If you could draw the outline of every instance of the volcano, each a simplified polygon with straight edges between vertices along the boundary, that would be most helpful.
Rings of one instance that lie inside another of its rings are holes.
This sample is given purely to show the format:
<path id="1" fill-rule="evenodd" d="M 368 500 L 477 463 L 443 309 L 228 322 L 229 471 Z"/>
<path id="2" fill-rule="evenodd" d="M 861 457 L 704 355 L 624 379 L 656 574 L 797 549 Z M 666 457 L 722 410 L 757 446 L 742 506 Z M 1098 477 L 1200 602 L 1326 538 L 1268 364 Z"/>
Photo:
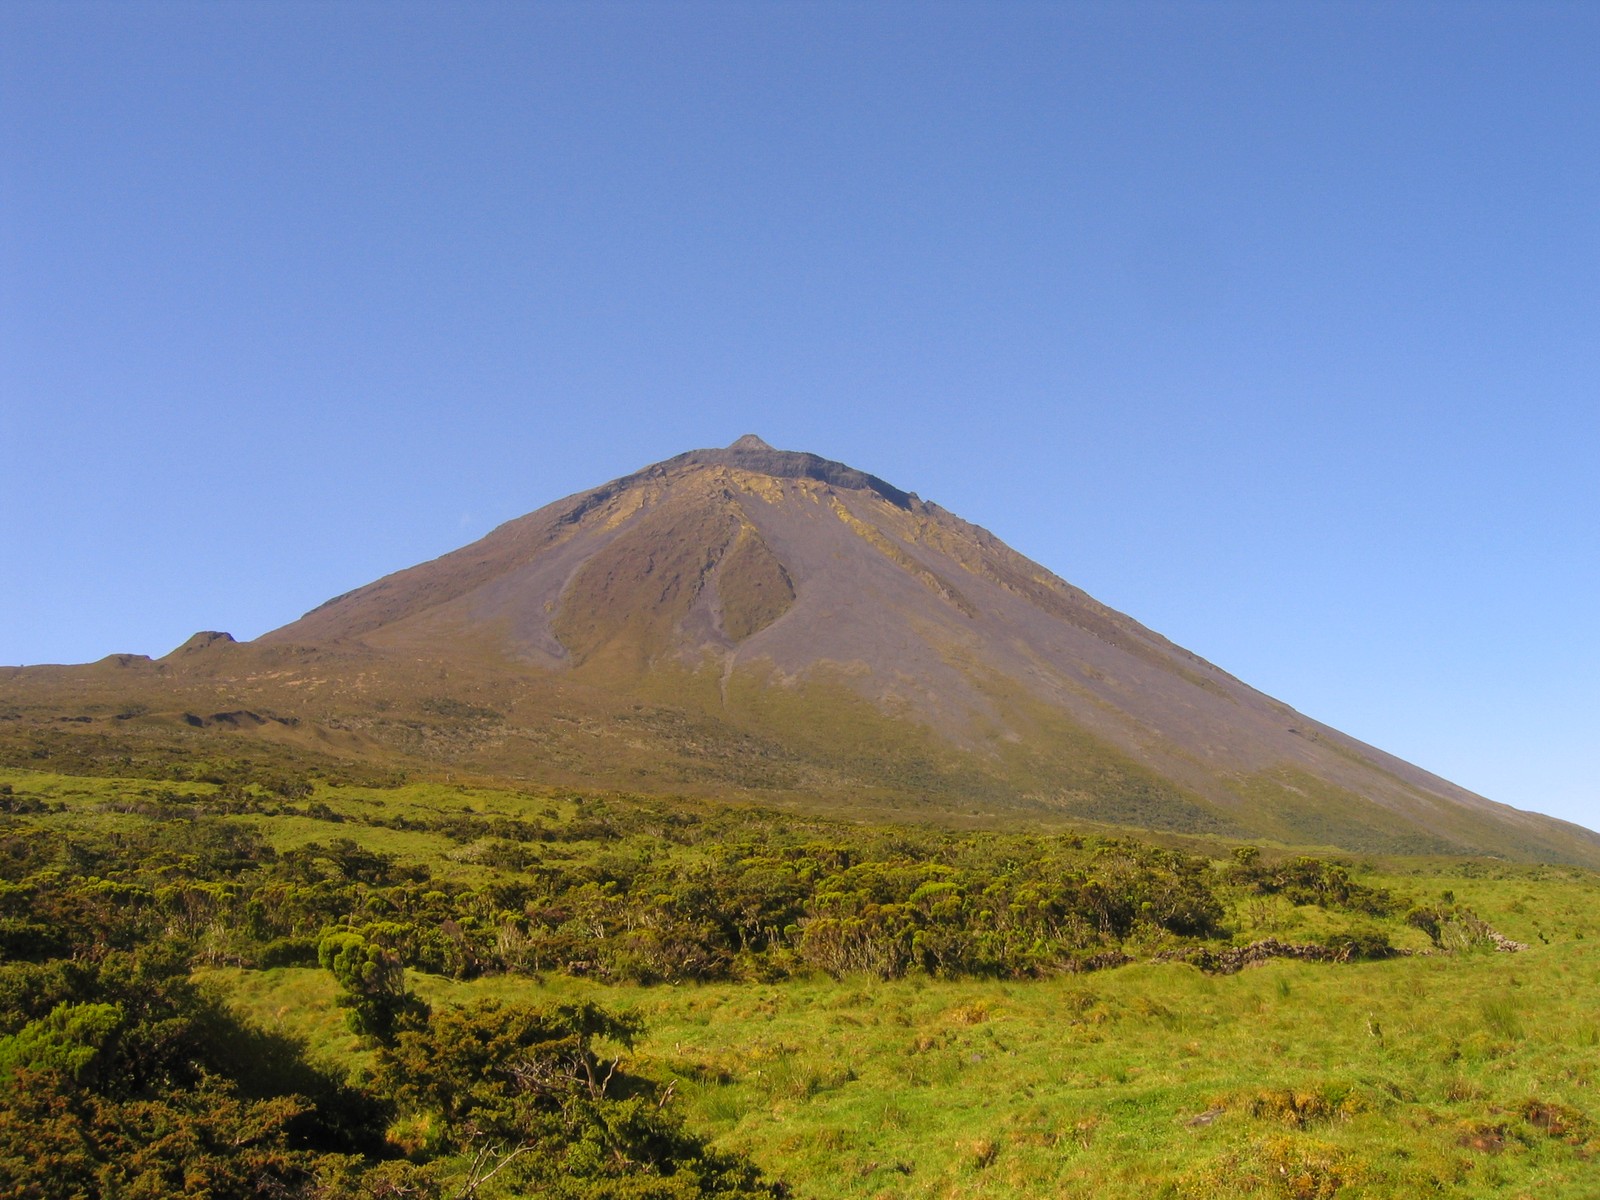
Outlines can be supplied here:
<path id="1" fill-rule="evenodd" d="M 726 448 L 691 451 L 537 510 L 454 552 L 363 586 L 250 643 L 202 633 L 160 661 L 123 655 L 82 667 L 19 668 L 0 673 L 0 697 L 12 714 L 10 741 L 51 721 L 51 737 L 249 739 L 323 756 L 563 786 L 702 795 L 824 809 L 1004 823 L 1093 823 L 1368 851 L 1486 854 L 1600 865 L 1600 835 L 1492 802 L 1298 713 L 1091 597 L 958 516 L 865 472 L 747 435 Z"/>

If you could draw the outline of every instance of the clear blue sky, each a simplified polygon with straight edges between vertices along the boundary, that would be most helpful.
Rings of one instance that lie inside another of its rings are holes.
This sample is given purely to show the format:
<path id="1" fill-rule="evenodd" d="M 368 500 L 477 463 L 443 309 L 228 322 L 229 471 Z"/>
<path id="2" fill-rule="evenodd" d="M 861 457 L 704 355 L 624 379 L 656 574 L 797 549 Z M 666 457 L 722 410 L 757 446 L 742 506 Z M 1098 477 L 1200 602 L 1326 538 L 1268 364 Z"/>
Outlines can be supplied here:
<path id="1" fill-rule="evenodd" d="M 0 662 L 86 661 L 117 650 L 161 655 L 201 627 L 253 637 L 374 576 L 450 550 L 511 516 L 691 447 L 724 444 L 745 432 L 849 462 L 953 509 L 1107 602 L 1302 710 L 1493 798 L 1600 826 L 1600 4 L 1587 3 L 779 4 L 9 3 L 0 25 Z"/>

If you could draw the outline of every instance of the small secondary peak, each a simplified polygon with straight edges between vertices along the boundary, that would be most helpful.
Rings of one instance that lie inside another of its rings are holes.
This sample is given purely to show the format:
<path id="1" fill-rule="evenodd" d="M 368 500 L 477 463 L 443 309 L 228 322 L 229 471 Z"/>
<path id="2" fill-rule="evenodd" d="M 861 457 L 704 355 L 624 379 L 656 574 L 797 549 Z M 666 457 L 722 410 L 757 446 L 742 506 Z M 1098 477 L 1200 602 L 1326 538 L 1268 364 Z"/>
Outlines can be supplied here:
<path id="1" fill-rule="evenodd" d="M 235 644 L 236 640 L 230 633 L 217 631 L 200 631 L 193 635 L 174 652 L 188 652 L 204 650 L 219 644 L 226 645 Z"/>
<path id="2" fill-rule="evenodd" d="M 734 450 L 759 451 L 773 451 L 773 447 L 755 434 L 745 434 L 731 444 L 727 449 Z"/>
<path id="3" fill-rule="evenodd" d="M 215 631 L 200 631 L 191 636 L 188 640 L 165 656 L 163 661 L 170 661 L 179 657 L 202 653 L 214 649 L 222 650 L 237 643 L 230 633 Z"/>

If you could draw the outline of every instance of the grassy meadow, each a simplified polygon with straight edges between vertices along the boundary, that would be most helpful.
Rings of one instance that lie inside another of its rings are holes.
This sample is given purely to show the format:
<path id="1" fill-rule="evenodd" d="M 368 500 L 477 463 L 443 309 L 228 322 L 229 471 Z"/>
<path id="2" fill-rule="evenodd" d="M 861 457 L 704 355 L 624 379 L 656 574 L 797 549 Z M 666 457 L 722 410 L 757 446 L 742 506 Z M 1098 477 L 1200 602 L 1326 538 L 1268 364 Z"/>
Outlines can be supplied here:
<path id="1" fill-rule="evenodd" d="M 296 947 L 319 929 L 354 930 L 403 968 L 404 987 L 438 1014 L 486 1000 L 536 1007 L 593 1003 L 642 1023 L 631 1047 L 599 1042 L 598 1058 L 652 1083 L 651 1103 L 715 1150 L 747 1160 L 798 1197 L 1464 1197 L 1595 1198 L 1600 1187 L 1600 879 L 1578 868 L 1430 858 L 1342 858 L 1307 891 L 1278 887 L 1222 843 L 1137 851 L 1105 830 L 1073 839 L 845 824 L 692 804 L 423 782 L 393 788 L 92 778 L 6 770 L 0 780 L 12 924 L 53 887 L 73 896 L 113 888 L 122 908 L 144 914 L 138 933 L 185 946 L 192 981 L 248 1026 L 291 1046 L 320 1071 L 360 1088 L 384 1072 L 380 1041 L 352 1031 L 340 978 Z M 1002 925 L 1039 883 L 1019 857 L 1032 854 L 1091 890 L 1114 866 L 1141 889 L 1199 887 L 1211 910 L 1142 908 L 1123 924 L 1061 925 L 1062 950 L 1010 941 L 976 967 L 985 923 Z M 685 928 L 735 894 L 748 907 L 755 878 L 771 891 L 778 865 L 821 863 L 787 930 L 752 919 L 747 944 L 718 958 L 676 950 L 651 910 L 677 913 Z M 883 970 L 824 970 L 806 935 L 826 921 L 882 926 L 916 948 L 959 946 L 969 957 L 879 959 Z M 1208 972 L 1193 951 L 1276 942 L 1326 948 L 1358 934 L 1378 951 L 1343 962 L 1271 958 L 1234 973 Z M 539 955 L 586 922 L 612 951 L 564 967 Z M 842 890 L 915 869 L 900 898 L 842 908 Z M 441 1115 L 398 1106 L 386 1115 L 394 1155 Z M 483 1197 L 554 1194 L 508 1173 L 469 1192 Z M 439 1152 L 435 1195 L 462 1194 L 462 1155 Z M 17 933 L 5 964 L 54 961 Z M 466 950 L 427 939 L 445 911 Z M 1111 948 L 1126 965 L 1085 970 L 1086 954 Z M 1262 846 L 1261 861 L 1295 861 L 1293 848 Z M 979 887 L 1011 870 L 1020 883 Z M 34 1025 L 7 1027 L 17 1045 Z M 1523 947 L 1498 950 L 1489 931 Z"/>
<path id="2" fill-rule="evenodd" d="M 1013 1196 L 1505 1196 L 1590 1198 L 1597 1194 L 1595 1078 L 1600 1072 L 1600 941 L 1495 955 L 1414 958 L 1341 966 L 1280 961 L 1217 978 L 1182 964 L 1140 964 L 1080 977 L 1025 982 L 843 979 L 760 984 L 618 987 L 565 979 L 413 980 L 435 1007 L 489 996 L 533 1002 L 585 998 L 644 1017 L 648 1033 L 633 1051 L 637 1070 L 670 1082 L 690 1124 L 806 1195 L 821 1198 Z M 340 1021 L 330 975 L 306 969 L 212 972 L 207 978 L 255 1021 L 304 1037 L 317 1055 L 362 1071 L 366 1052 Z"/>

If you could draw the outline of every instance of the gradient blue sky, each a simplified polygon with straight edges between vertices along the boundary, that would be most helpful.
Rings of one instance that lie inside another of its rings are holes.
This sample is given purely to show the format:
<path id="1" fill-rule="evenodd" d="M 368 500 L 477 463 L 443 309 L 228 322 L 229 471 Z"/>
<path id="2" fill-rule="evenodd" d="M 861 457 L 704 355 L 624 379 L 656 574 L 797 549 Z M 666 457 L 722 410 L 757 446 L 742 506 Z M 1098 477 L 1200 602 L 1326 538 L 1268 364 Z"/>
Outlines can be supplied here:
<path id="1" fill-rule="evenodd" d="M 201 627 L 252 637 L 357 584 L 456 547 L 506 519 L 666 456 L 747 433 L 849 462 L 953 509 L 1100 598 L 1295 707 L 1498 800 L 1600 826 L 1600 4 L 1589 3 L 775 4 L 9 3 L 0 15 L 0 662 L 86 661 L 117 650 L 161 655 Z"/>

